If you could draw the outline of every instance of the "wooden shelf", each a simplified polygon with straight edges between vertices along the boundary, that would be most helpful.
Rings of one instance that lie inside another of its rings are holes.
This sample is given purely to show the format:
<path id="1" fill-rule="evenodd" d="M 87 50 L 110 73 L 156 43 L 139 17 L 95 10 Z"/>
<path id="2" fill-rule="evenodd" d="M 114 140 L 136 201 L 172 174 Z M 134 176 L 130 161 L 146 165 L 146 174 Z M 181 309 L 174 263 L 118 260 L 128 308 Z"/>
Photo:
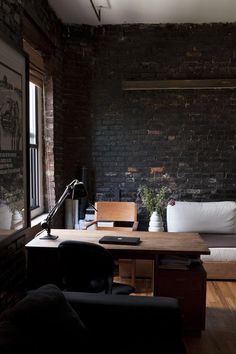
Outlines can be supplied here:
<path id="1" fill-rule="evenodd" d="M 236 88 L 236 79 L 207 79 L 203 80 L 166 80 L 144 81 L 122 81 L 122 88 L 124 91 L 147 90 L 159 90 L 194 89 L 232 89 Z"/>

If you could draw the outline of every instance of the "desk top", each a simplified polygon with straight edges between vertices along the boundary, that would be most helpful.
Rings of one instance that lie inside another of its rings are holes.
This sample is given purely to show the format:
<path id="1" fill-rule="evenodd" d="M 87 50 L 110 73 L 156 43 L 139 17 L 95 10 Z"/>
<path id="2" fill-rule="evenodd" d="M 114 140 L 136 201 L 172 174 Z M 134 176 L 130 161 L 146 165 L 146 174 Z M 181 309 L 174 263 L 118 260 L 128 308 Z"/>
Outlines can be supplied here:
<path id="1" fill-rule="evenodd" d="M 90 242 L 99 244 L 99 239 L 104 236 L 115 236 L 140 237 L 141 243 L 135 246 L 131 245 L 105 244 L 101 245 L 112 252 L 119 251 L 136 254 L 154 255 L 163 253 L 168 254 L 186 254 L 191 255 L 210 254 L 210 251 L 206 244 L 198 233 L 187 233 L 165 232 L 158 232 L 124 231 L 98 230 L 92 231 L 84 230 L 62 229 L 53 229 L 50 233 L 59 237 L 55 240 L 48 240 L 40 239 L 46 232 L 42 233 L 29 242 L 26 246 L 27 249 L 38 248 L 57 248 L 60 243 L 65 240 L 74 240 Z"/>

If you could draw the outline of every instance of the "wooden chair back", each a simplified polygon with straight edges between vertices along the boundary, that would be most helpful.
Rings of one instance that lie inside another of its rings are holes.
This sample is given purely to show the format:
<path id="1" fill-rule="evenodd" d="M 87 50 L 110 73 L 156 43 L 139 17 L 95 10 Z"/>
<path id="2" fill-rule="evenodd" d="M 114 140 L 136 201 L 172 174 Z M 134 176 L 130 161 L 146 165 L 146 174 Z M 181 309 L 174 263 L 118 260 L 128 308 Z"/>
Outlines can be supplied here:
<path id="1" fill-rule="evenodd" d="M 133 222 L 137 221 L 137 204 L 134 202 L 110 202 L 103 201 L 99 202 L 95 202 L 95 207 L 97 210 L 95 213 L 95 220 L 98 221 L 116 221 Z"/>
<path id="2" fill-rule="evenodd" d="M 129 231 L 137 230 L 138 224 L 137 217 L 138 219 L 137 210 L 137 204 L 134 202 L 110 202 L 103 201 L 94 203 L 97 210 L 95 213 L 95 221 L 97 224 L 96 229 L 101 230 L 119 230 L 124 232 Z M 128 259 L 119 260 L 119 267 L 120 271 L 127 263 L 131 269 L 131 283 L 135 288 L 136 270 L 136 261 Z M 102 221 L 110 221 L 115 224 L 111 227 L 105 226 L 105 227 L 97 225 Z M 115 225 L 123 222 L 130 224 L 129 226 L 119 225 Z"/>

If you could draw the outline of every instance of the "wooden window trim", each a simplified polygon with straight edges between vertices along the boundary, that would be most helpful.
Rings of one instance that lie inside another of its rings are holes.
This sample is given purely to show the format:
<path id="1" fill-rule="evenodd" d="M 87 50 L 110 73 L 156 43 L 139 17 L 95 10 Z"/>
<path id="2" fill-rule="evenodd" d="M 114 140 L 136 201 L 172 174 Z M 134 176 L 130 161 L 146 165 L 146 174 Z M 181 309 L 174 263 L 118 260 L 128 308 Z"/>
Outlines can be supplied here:
<path id="1" fill-rule="evenodd" d="M 42 56 L 25 40 L 23 40 L 23 45 L 24 51 L 28 54 L 29 58 L 29 78 L 31 82 L 38 86 L 43 87 L 44 67 L 44 62 Z"/>

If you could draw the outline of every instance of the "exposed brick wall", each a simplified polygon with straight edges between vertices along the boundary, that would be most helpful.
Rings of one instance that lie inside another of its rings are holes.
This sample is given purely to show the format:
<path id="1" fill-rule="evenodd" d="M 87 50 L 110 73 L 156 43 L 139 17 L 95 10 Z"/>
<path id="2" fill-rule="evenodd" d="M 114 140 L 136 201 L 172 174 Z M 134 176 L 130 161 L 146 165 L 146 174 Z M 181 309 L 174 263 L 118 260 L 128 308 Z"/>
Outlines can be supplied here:
<path id="1" fill-rule="evenodd" d="M 17 0 L 13 1 L 9 0 L 4 0 L 0 1 L 0 34 L 6 38 L 10 39 L 13 43 L 15 43 L 17 47 L 22 47 L 22 30 L 21 32 L 22 24 L 22 0 Z"/>
<path id="2" fill-rule="evenodd" d="M 16 301 L 20 295 L 23 290 L 24 286 L 25 276 L 25 253 L 21 243 L 15 241 L 5 247 L 0 247 L 0 267 L 1 271 L 0 276 L 0 312 L 5 308 Z"/>
<path id="3" fill-rule="evenodd" d="M 11 244 L 1 245 L 0 252 L 0 311 L 1 311 L 15 301 L 19 294 L 19 292 L 23 285 L 25 278 L 25 255 L 21 241 L 22 237 L 20 235 L 18 241 L 12 239 Z M 0 35 L 18 48 L 22 48 L 22 6 L 21 8 L 22 1 L 16 1 L 2 0 L 0 3 Z"/>
<path id="4" fill-rule="evenodd" d="M 63 72 L 62 65 L 63 58 L 62 53 L 63 42 L 62 31 L 62 25 L 48 5 L 47 0 L 27 1 L 0 0 L 0 35 L 17 47 L 22 49 L 23 29 L 23 14 L 25 9 L 44 33 L 47 38 L 48 36 L 54 45 L 54 51 L 50 57 L 45 57 L 47 82 L 46 88 L 47 96 L 45 120 L 47 127 L 45 135 L 48 145 L 49 157 L 47 161 L 51 163 L 47 171 L 48 175 L 54 166 L 55 168 L 48 181 L 48 187 L 52 197 L 47 199 L 49 200 L 49 208 L 54 204 L 55 200 L 61 193 L 64 188 L 63 153 L 62 154 L 63 144 L 63 119 L 61 91 L 62 85 L 62 76 Z M 0 312 L 6 307 L 11 305 L 21 297 L 25 289 L 25 280 L 26 258 L 24 246 L 40 229 L 36 227 L 12 236 L 0 244 Z M 62 218 L 58 221 L 57 226 L 62 226 Z M 48 137 L 52 137 L 52 141 L 48 141 Z"/>
<path id="5" fill-rule="evenodd" d="M 72 123 L 76 127 L 81 123 L 81 116 L 86 116 L 91 125 L 91 141 L 88 137 L 87 125 L 80 125 L 80 134 L 85 140 L 80 153 L 81 143 L 70 157 L 70 164 L 74 170 L 81 163 L 86 162 L 84 155 L 87 142 L 91 143 L 92 163 L 91 168 L 95 175 L 96 199 L 115 200 L 120 194 L 122 200 L 137 200 L 137 190 L 140 184 L 147 183 L 157 187 L 164 184 L 168 186 L 176 198 L 192 200 L 211 200 L 236 199 L 236 173 L 235 169 L 236 147 L 235 90 L 230 89 L 194 90 L 126 91 L 121 90 L 122 80 L 208 79 L 234 78 L 236 73 L 236 54 L 235 50 L 236 24 L 187 25 L 134 25 L 97 27 L 90 32 L 90 36 L 82 39 L 78 27 L 72 34 L 74 46 L 71 47 L 72 37 L 68 42 L 68 50 L 71 55 L 66 55 L 67 70 L 65 74 L 67 90 L 64 100 L 67 107 L 66 118 L 68 126 Z M 78 100 L 75 90 L 75 74 L 81 99 L 86 79 L 89 89 L 89 102 Z M 89 76 L 81 78 L 84 73 L 80 64 L 84 57 L 90 71 Z M 68 131 L 67 140 L 73 140 L 73 135 Z M 82 48 L 87 49 L 88 58 L 84 53 Z M 74 148 L 66 146 L 68 153 Z M 78 113 L 74 114 L 75 105 Z"/>
<path id="6" fill-rule="evenodd" d="M 86 165 L 89 169 L 89 174 L 94 183 L 96 199 L 114 200 L 119 197 L 123 200 L 136 200 L 139 184 L 146 182 L 156 187 L 164 184 L 169 186 L 175 196 L 182 199 L 203 200 L 235 199 L 235 140 L 236 132 L 235 109 L 236 95 L 234 90 L 214 90 L 140 91 L 126 92 L 121 89 L 122 80 L 194 79 L 217 78 L 234 78 L 236 71 L 236 52 L 234 46 L 236 31 L 236 26 L 231 24 L 197 25 L 168 25 L 156 26 L 141 25 L 109 26 L 93 28 L 85 26 L 76 26 L 63 33 L 59 22 L 45 0 L 27 0 L 23 1 L 0 0 L 0 32 L 13 41 L 18 48 L 22 45 L 22 4 L 46 35 L 50 37 L 56 47 L 52 58 L 47 58 L 47 88 L 50 92 L 53 83 L 54 96 L 49 97 L 45 119 L 50 122 L 54 116 L 50 131 L 46 134 L 49 154 L 49 165 L 54 166 L 55 173 L 51 175 L 49 186 L 55 192 L 50 200 L 52 204 L 58 198 L 66 183 L 79 176 L 79 167 Z M 1 251 L 1 290 L 6 285 L 10 288 L 24 279 L 24 267 L 22 262 L 23 246 L 31 235 L 22 235 Z M 63 53 L 63 41 L 68 43 Z M 50 167 L 46 173 L 52 173 Z M 62 218 L 57 225 L 62 225 Z M 63 59 L 66 63 L 63 70 Z"/>
<path id="7" fill-rule="evenodd" d="M 45 81 L 45 105 L 44 128 L 45 159 L 45 201 L 49 211 L 55 204 L 56 200 L 58 200 L 65 187 L 64 176 L 64 128 L 63 130 L 64 119 L 62 101 L 62 75 L 63 71 L 61 50 L 56 49 L 57 55 L 48 61 L 46 80 Z M 57 225 L 58 227 L 63 225 L 62 218 L 58 218 L 57 214 Z"/>
<path id="8" fill-rule="evenodd" d="M 52 43 L 54 47 L 51 55 L 43 53 L 45 61 L 46 77 L 45 94 L 46 92 L 45 121 L 45 128 L 44 133 L 46 149 L 45 153 L 46 161 L 45 165 L 46 181 L 46 206 L 50 209 L 61 194 L 64 188 L 64 146 L 63 123 L 64 120 L 62 100 L 63 74 L 63 45 L 64 41 L 63 34 L 63 26 L 54 13 L 48 4 L 47 0 L 24 0 L 24 8 L 30 16 L 40 28 L 44 34 Z M 62 225 L 61 222 L 58 226 Z"/>
<path id="9" fill-rule="evenodd" d="M 56 15 L 49 5 L 47 0 L 23 0 L 23 6 L 29 15 L 33 18 L 35 22 L 41 29 L 50 40 L 54 43 L 56 47 L 60 47 L 61 43 L 61 24 Z"/>
<path id="10" fill-rule="evenodd" d="M 80 169 L 82 166 L 91 167 L 91 132 L 94 121 L 90 109 L 90 85 L 92 78 L 91 73 L 93 57 L 93 43 L 91 43 L 93 30 L 90 26 L 85 26 L 72 28 L 67 37 L 66 45 L 64 53 L 64 59 L 65 63 L 64 68 L 64 105 L 65 123 L 64 127 L 65 135 L 65 162 L 66 180 L 69 182 L 75 178 L 80 178 Z"/>
<path id="11" fill-rule="evenodd" d="M 53 43 L 54 47 L 53 51 L 51 55 L 44 55 L 46 72 L 45 89 L 46 98 L 45 107 L 45 127 L 44 132 L 45 154 L 45 173 L 46 177 L 45 186 L 45 201 L 46 209 L 50 210 L 54 205 L 56 200 L 58 200 L 64 189 L 65 184 L 64 177 L 64 134 L 63 125 L 64 119 L 62 99 L 63 75 L 63 45 L 64 41 L 63 34 L 63 26 L 54 13 L 48 4 L 47 0 L 24 0 L 24 7 L 46 36 Z M 63 226 L 62 212 L 59 212 L 54 220 L 55 226 L 59 227 Z"/>

